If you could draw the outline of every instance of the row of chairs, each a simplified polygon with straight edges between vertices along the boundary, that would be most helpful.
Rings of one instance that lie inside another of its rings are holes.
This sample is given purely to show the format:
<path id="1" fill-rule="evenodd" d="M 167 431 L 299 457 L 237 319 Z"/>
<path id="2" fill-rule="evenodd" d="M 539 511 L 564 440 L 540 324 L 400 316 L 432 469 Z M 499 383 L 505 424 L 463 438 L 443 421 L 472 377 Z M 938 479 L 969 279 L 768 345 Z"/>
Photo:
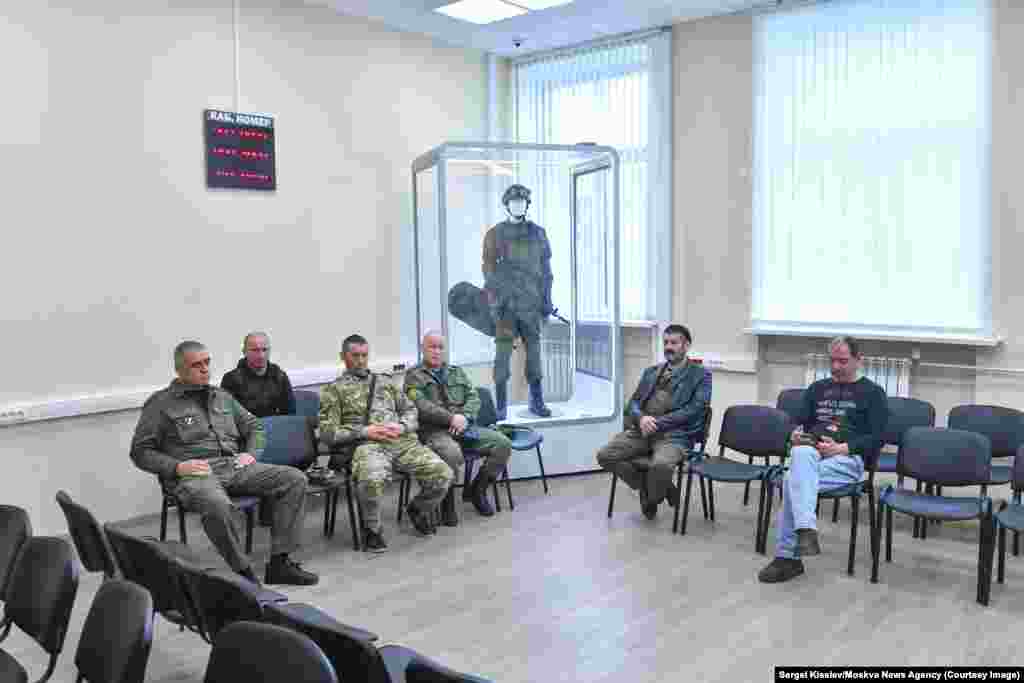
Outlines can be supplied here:
<path id="1" fill-rule="evenodd" d="M 4 601 L 4 616 L 0 626 L 0 642 L 6 639 L 15 626 L 38 643 L 48 656 L 48 666 L 37 683 L 46 683 L 54 673 L 65 639 L 79 584 L 79 573 L 71 545 L 61 538 L 33 536 L 27 513 L 20 507 L 0 505 L 0 596 Z M 96 593 L 85 620 L 74 659 L 78 683 L 142 683 L 153 637 L 154 608 L 149 592 L 137 584 L 122 580 L 112 580 L 104 584 Z M 24 683 L 28 681 L 28 673 L 24 666 L 5 650 L 0 649 L 0 683 Z"/>
<path id="2" fill-rule="evenodd" d="M 319 415 L 319 393 L 299 389 L 295 393 L 298 414 L 293 416 L 275 416 L 262 419 L 267 443 L 259 461 L 273 464 L 286 465 L 305 470 L 322 454 L 317 446 L 315 429 Z M 361 548 L 359 508 L 355 502 L 350 458 L 339 457 L 331 457 L 331 465 L 340 476 L 328 481 L 311 482 L 307 490 L 307 496 L 324 496 L 324 512 L 323 533 L 326 538 L 333 538 L 342 487 L 345 493 L 353 547 L 357 550 Z M 511 439 L 513 451 L 535 451 L 545 494 L 549 492 L 541 447 L 544 435 L 531 429 L 504 425 L 500 428 Z M 179 541 L 187 543 L 185 512 L 174 494 L 163 490 L 160 523 L 160 541 L 166 541 L 169 510 L 178 510 Z M 245 542 L 246 552 L 252 554 L 254 531 L 260 499 L 252 496 L 238 496 L 231 500 L 244 515 L 246 522 Z M 483 427 L 493 427 L 497 422 L 497 416 L 489 389 L 478 387 L 481 404 L 476 424 Z M 463 452 L 465 459 L 463 486 L 468 487 L 476 465 L 485 455 L 467 447 Z M 408 474 L 399 476 L 398 521 L 402 520 L 402 512 L 410 497 L 412 481 Z M 514 505 L 507 466 L 502 477 L 510 510 Z M 492 487 L 496 510 L 502 510 L 497 480 Z"/>
<path id="3" fill-rule="evenodd" d="M 154 610 L 170 622 L 195 633 L 216 648 L 229 627 L 237 622 L 256 622 L 286 627 L 311 639 L 323 653 L 340 680 L 367 680 L 382 683 L 398 683 L 408 680 L 409 671 L 431 671 L 430 680 L 455 683 L 487 683 L 484 679 L 453 671 L 414 651 L 399 646 L 377 647 L 378 635 L 344 624 L 312 605 L 289 602 L 287 596 L 253 583 L 219 564 L 211 565 L 184 544 L 136 537 L 110 524 L 101 525 L 87 508 L 72 501 L 63 491 L 57 497 L 86 570 L 103 572 L 108 580 L 122 576 L 147 588 L 152 595 Z M 278 656 L 276 661 L 264 661 L 265 680 L 283 680 L 296 674 L 287 669 L 288 660 Z M 259 647 L 250 644 L 250 657 Z"/>

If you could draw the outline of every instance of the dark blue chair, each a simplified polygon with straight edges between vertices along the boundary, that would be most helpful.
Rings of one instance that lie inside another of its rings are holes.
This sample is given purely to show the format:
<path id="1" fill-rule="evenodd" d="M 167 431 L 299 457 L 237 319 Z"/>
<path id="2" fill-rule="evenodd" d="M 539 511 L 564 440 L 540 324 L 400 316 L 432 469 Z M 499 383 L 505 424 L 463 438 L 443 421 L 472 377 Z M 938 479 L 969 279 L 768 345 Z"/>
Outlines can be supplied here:
<path id="1" fill-rule="evenodd" d="M 702 453 L 696 454 L 688 465 L 687 481 L 680 534 L 685 535 L 686 531 L 692 486 L 694 476 L 707 480 L 707 493 L 710 521 L 715 522 L 714 482 L 748 484 L 755 481 L 761 483 L 760 497 L 755 526 L 755 552 L 763 552 L 761 540 L 762 523 L 765 507 L 766 482 L 768 477 L 777 468 L 769 462 L 773 456 L 783 461 L 786 454 L 786 446 L 791 424 L 786 413 L 776 408 L 756 405 L 740 405 L 730 407 L 726 410 L 718 438 L 720 450 L 718 457 L 709 457 Z M 741 453 L 751 458 L 764 458 L 765 465 L 740 462 L 726 457 L 726 449 Z"/>
<path id="2" fill-rule="evenodd" d="M 262 417 L 267 442 L 259 461 L 264 463 L 289 466 L 305 471 L 314 463 L 318 455 L 313 435 L 308 426 L 308 419 L 301 415 L 287 415 Z M 342 486 L 345 485 L 351 529 L 354 538 L 357 533 L 350 478 L 340 475 L 328 481 L 309 482 L 307 486 L 307 496 L 324 495 L 324 515 L 323 532 L 325 537 L 334 537 L 338 501 Z"/>
<path id="3" fill-rule="evenodd" d="M 990 440 L 981 434 L 962 430 L 927 427 L 912 427 L 905 432 L 897 461 L 897 484 L 888 486 L 879 494 L 877 520 L 872 535 L 872 583 L 877 583 L 883 517 L 886 525 L 886 562 L 892 562 L 892 516 L 894 510 L 924 520 L 944 520 L 948 521 L 978 519 L 980 523 L 979 538 L 977 602 L 988 605 L 994 544 L 994 534 L 991 499 L 985 494 L 992 477 L 992 455 Z M 903 488 L 905 476 L 933 486 L 981 486 L 981 495 L 968 497 L 951 497 L 918 492 Z"/>
<path id="4" fill-rule="evenodd" d="M 27 512 L 22 508 L 10 505 L 0 505 L 0 600 L 6 600 L 8 584 L 16 563 L 18 555 L 25 542 L 32 536 L 32 529 Z"/>
<path id="5" fill-rule="evenodd" d="M 290 681 L 302 681 L 306 683 L 337 683 L 338 679 L 332 665 L 320 648 L 309 638 L 293 630 L 271 624 L 248 621 L 240 621 L 225 628 L 214 641 L 204 679 L 205 683 L 236 683 L 242 680 L 251 683 Z"/>
<path id="6" fill-rule="evenodd" d="M 295 390 L 294 393 L 296 405 L 296 414 L 303 417 L 319 419 L 320 402 L 320 396 L 318 392 L 307 390 Z"/>
<path id="7" fill-rule="evenodd" d="M 85 619 L 75 657 L 75 665 L 78 672 L 77 683 L 143 683 L 153 637 L 154 608 L 152 598 L 148 590 L 130 581 L 114 579 L 101 584 Z"/>
<path id="8" fill-rule="evenodd" d="M 993 459 L 1003 459 L 1014 456 L 1020 446 L 1024 444 L 1024 412 L 1010 408 L 987 405 L 968 404 L 955 407 L 949 412 L 946 425 L 951 429 L 959 429 L 985 435 L 991 443 L 991 455 Z M 1011 483 L 1011 465 L 993 463 L 990 484 L 994 485 Z"/>
<path id="9" fill-rule="evenodd" d="M 72 501 L 66 492 L 58 491 L 56 499 L 64 514 L 80 561 L 86 570 L 92 572 L 102 571 L 106 579 L 117 578 L 120 573 L 109 541 L 100 523 L 88 509 Z"/>
<path id="10" fill-rule="evenodd" d="M 78 567 L 71 544 L 60 538 L 35 536 L 27 539 L 20 550 L 8 587 L 8 598 L 5 603 L 3 619 L 0 623 L 0 642 L 5 641 L 14 626 L 39 644 L 49 656 L 48 668 L 37 683 L 44 683 L 52 676 L 64 642 L 79 583 Z M 28 681 L 28 675 L 24 667 L 7 651 L 0 649 L 0 681 Z M 19 652 L 23 646 L 19 643 L 17 647 Z"/>
<path id="11" fill-rule="evenodd" d="M 1004 583 L 1005 571 L 1006 541 L 1006 529 L 1014 530 L 1014 556 L 1019 554 L 1017 539 L 1020 531 L 1024 530 L 1024 505 L 1022 505 L 1022 491 L 1024 491 L 1024 446 L 1020 446 L 1018 450 L 1013 463 L 1011 474 L 1012 500 L 1008 502 L 1004 500 L 994 518 L 995 526 L 998 532 L 998 547 L 999 551 L 998 572 L 998 580 L 1000 584 Z"/>

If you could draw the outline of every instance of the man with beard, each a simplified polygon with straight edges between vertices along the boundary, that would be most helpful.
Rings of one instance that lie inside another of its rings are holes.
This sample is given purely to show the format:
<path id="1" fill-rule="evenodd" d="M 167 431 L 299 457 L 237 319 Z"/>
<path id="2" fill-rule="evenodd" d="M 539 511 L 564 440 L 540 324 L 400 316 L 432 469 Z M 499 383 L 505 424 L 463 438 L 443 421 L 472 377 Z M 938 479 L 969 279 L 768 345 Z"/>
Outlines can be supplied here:
<path id="1" fill-rule="evenodd" d="M 618 475 L 628 486 L 640 492 L 643 513 L 649 519 L 654 519 L 659 503 L 665 498 L 674 507 L 679 505 L 679 491 L 672 481 L 672 471 L 701 435 L 707 406 L 711 399 L 712 384 L 710 374 L 699 364 L 688 360 L 687 352 L 692 343 L 692 335 L 684 325 L 673 324 L 664 329 L 663 340 L 666 362 L 646 369 L 625 410 L 629 426 L 598 452 L 597 461 L 602 468 Z M 635 466 L 639 460 L 648 465 L 645 473 Z"/>

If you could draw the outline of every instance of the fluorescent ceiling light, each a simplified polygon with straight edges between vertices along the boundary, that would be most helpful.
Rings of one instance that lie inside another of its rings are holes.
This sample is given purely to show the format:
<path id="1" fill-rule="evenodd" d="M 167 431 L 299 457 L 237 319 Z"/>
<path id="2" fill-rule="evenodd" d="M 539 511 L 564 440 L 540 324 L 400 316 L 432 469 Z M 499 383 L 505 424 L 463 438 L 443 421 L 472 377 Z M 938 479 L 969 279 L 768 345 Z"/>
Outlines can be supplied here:
<path id="1" fill-rule="evenodd" d="M 513 4 L 517 5 L 532 11 L 544 9 L 569 4 L 574 0 L 508 0 Z"/>
<path id="2" fill-rule="evenodd" d="M 477 24 L 487 24 L 527 13 L 526 9 L 498 0 L 461 0 L 435 9 L 435 11 L 445 14 L 454 18 Z"/>

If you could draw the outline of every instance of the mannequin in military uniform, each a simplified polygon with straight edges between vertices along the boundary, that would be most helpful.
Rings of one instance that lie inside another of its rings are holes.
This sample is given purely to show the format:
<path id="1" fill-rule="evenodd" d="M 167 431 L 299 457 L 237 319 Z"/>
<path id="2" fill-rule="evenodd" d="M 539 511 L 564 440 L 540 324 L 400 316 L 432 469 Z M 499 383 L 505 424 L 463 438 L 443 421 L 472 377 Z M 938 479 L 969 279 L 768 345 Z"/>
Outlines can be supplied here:
<path id="1" fill-rule="evenodd" d="M 405 394 L 416 406 L 419 417 L 419 435 L 422 442 L 441 457 L 456 472 L 465 462 L 462 452 L 463 445 L 485 454 L 485 458 L 471 484 L 463 491 L 463 500 L 470 500 L 481 515 L 490 517 L 494 513 L 487 496 L 487 488 L 501 474 L 511 454 L 511 443 L 508 437 L 498 431 L 474 425 L 480 408 L 480 399 L 473 383 L 460 367 L 446 363 L 444 359 L 445 340 L 439 331 L 427 331 L 422 340 L 423 362 L 407 372 L 405 380 Z M 453 492 L 450 488 L 442 504 L 442 522 L 449 526 L 457 526 L 457 519 Z"/>
<path id="2" fill-rule="evenodd" d="M 550 265 L 551 249 L 544 229 L 526 218 L 530 200 L 530 190 L 519 184 L 513 184 L 503 193 L 502 200 L 509 218 L 489 229 L 484 238 L 482 260 L 484 288 L 495 324 L 495 350 L 494 373 L 496 408 L 499 420 L 507 418 L 507 387 L 511 374 L 510 363 L 515 337 L 521 338 L 526 347 L 526 378 L 529 384 L 529 410 L 539 417 L 549 417 L 551 412 L 544 403 L 541 380 L 540 333 L 543 322 L 554 310 L 551 301 L 552 274 Z"/>

